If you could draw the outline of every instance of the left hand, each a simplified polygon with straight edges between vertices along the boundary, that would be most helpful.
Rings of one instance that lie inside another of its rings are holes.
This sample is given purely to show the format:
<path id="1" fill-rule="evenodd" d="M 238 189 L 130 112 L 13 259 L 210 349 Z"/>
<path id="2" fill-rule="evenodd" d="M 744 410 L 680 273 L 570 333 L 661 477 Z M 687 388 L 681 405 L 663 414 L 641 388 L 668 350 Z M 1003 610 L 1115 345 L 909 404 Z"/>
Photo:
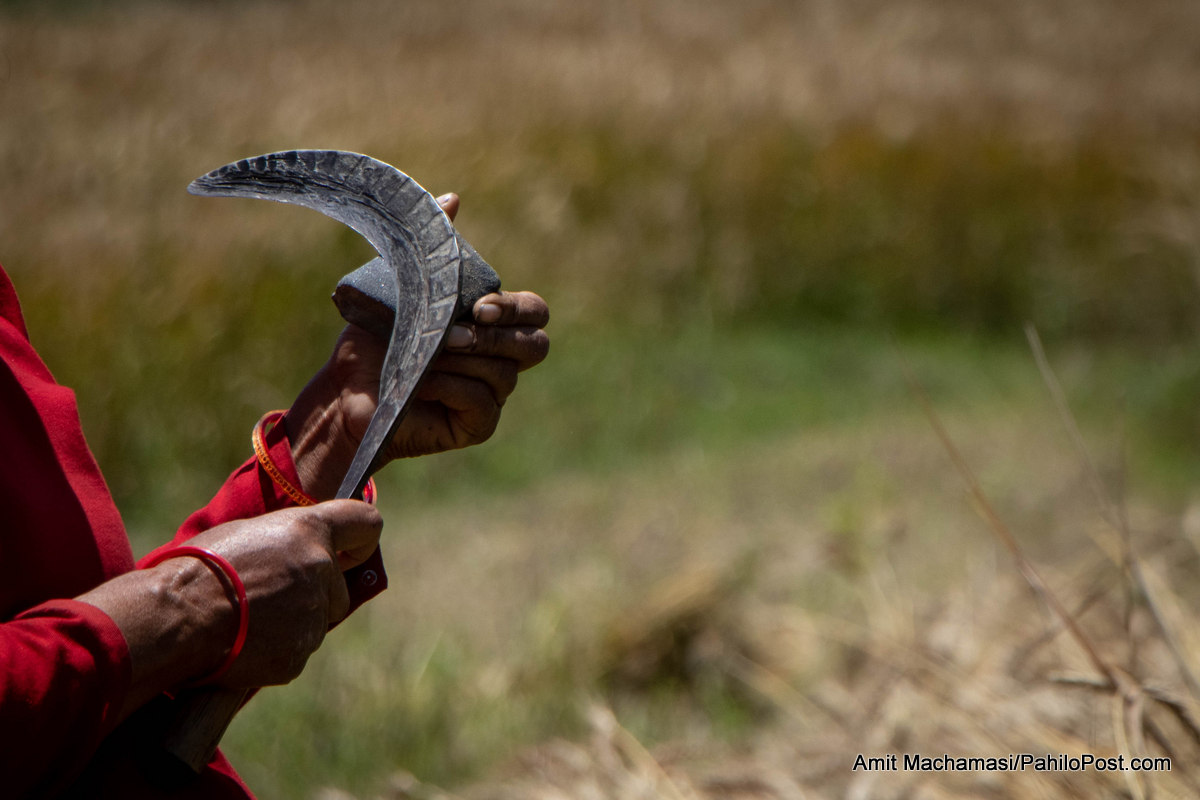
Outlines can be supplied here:
<path id="1" fill-rule="evenodd" d="M 530 292 L 501 292 L 485 296 L 475 303 L 471 324 L 456 323 L 447 335 L 446 343 L 417 392 L 406 415 L 385 453 L 388 460 L 441 452 L 483 442 L 496 430 L 503 404 L 516 387 L 518 373 L 539 364 L 548 353 L 549 341 L 544 329 L 550 314 L 544 299 Z M 339 337 L 331 357 L 297 399 L 285 419 L 295 462 L 304 489 L 317 500 L 332 499 L 377 406 L 380 373 L 388 344 L 355 325 L 348 325 Z M 458 209 L 458 197 L 450 194 L 437 199 L 452 220 Z"/>

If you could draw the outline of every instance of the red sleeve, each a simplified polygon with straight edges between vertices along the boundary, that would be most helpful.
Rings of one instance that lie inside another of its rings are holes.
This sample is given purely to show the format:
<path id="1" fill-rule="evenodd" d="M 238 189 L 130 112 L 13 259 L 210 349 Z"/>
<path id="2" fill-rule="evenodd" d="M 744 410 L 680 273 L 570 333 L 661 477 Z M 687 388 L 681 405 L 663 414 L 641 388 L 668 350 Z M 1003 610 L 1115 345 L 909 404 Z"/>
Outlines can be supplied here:
<path id="1" fill-rule="evenodd" d="M 249 518 L 295 505 L 294 501 L 278 487 L 253 456 L 232 473 L 211 501 L 188 518 L 177 532 L 173 541 L 164 548 L 180 544 L 202 532 L 225 522 Z M 387 587 L 387 578 L 378 548 L 368 561 L 346 573 L 347 585 L 350 593 L 352 610 L 379 594 Z M 291 456 L 291 445 L 286 436 L 286 424 L 281 420 L 265 434 L 265 444 L 272 460 L 287 480 L 297 486 L 301 483 Z M 154 550 L 146 559 L 158 551 Z"/>
<path id="2" fill-rule="evenodd" d="M 44 788 L 82 769 L 105 736 L 112 730 L 129 685 L 130 671 L 127 646 L 119 629 L 109 617 L 93 606 L 74 600 L 54 600 L 39 605 L 0 625 L 0 730 L 5 732 L 5 746 L 0 749 L 0 774 L 5 775 L 4 788 L 18 796 L 38 786 Z"/>
<path id="3" fill-rule="evenodd" d="M 79 772 L 114 725 L 114 714 L 124 703 L 131 676 L 128 648 L 116 623 L 95 607 L 70 599 L 133 567 L 133 558 L 120 518 L 84 440 L 73 394 L 54 380 L 29 343 L 12 287 L 0 268 L 0 638 L 0 767 L 5 795 L 45 789 Z"/>
<path id="4" fill-rule="evenodd" d="M 117 625 L 98 608 L 70 599 L 135 567 L 123 524 L 83 437 L 73 393 L 57 384 L 30 344 L 13 287 L 0 267 L 0 745 L 0 794 L 7 796 L 47 796 L 72 781 L 86 764 L 88 796 L 156 797 L 160 794 L 145 786 L 125 734 L 140 742 L 138 714 L 114 731 L 114 714 L 124 703 L 131 676 L 128 648 Z M 235 471 L 211 502 L 187 520 L 175 538 L 180 542 L 214 525 L 279 509 L 290 503 L 252 459 Z M 182 798 L 249 797 L 249 793 L 220 754 Z M 386 581 L 378 553 L 347 578 L 356 605 L 383 590 Z M 274 462 L 294 482 L 298 482 L 282 424 L 267 441 Z"/>
<path id="5" fill-rule="evenodd" d="M 113 620 L 92 605 L 71 599 L 134 568 L 134 559 L 120 516 L 83 436 L 73 392 L 57 383 L 30 343 L 12 284 L 0 266 L 0 795 L 7 797 L 53 797 L 75 782 L 72 796 L 153 798 L 167 795 L 147 783 L 139 760 L 140 744 L 147 737 L 136 714 L 118 727 L 114 719 L 124 705 L 132 676 L 130 656 L 123 634 Z M 221 754 L 185 793 L 169 793 L 174 800 L 252 797 Z"/>

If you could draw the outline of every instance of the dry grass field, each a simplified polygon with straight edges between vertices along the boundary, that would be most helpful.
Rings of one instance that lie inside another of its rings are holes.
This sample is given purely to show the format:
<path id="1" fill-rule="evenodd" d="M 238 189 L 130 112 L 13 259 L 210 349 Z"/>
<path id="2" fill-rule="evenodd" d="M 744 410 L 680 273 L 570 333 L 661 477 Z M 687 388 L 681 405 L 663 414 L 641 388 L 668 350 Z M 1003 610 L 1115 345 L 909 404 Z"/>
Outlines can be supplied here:
<path id="1" fill-rule="evenodd" d="M 161 540 L 248 454 L 248 429 L 265 409 L 285 406 L 326 354 L 340 323 L 325 298 L 337 277 L 371 255 L 355 236 L 301 209 L 187 196 L 191 178 L 236 158 L 291 147 L 335 147 L 368 153 L 403 168 L 432 190 L 462 194 L 461 229 L 513 287 L 541 291 L 553 308 L 551 359 L 523 379 L 494 440 L 481 448 L 392 466 L 381 480 L 392 588 L 333 633 L 298 682 L 261 693 L 232 726 L 225 748 L 264 800 L 656 798 L 1156 798 L 1200 796 L 1200 597 L 1195 576 L 1200 563 L 1200 359 L 1200 6 L 1183 0 L 1110 1 L 786 0 L 571 3 L 552 0 L 119 2 L 0 2 L 0 258 L 19 288 L 35 343 L 60 379 L 78 390 L 85 427 L 140 553 Z M 855 771 L 855 758 L 1083 755 L 1171 758 L 1171 771 Z M 1027 320 L 1044 335 L 1051 379 L 1041 372 L 1024 336 Z M 928 396 L 943 442 L 905 375 L 905 363 Z"/>

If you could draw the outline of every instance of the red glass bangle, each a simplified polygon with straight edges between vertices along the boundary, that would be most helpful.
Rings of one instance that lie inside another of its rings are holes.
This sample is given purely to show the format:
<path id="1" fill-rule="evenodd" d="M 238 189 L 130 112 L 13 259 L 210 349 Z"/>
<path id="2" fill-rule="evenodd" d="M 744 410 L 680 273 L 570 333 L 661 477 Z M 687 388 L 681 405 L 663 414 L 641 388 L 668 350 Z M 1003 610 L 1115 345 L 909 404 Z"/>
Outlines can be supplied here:
<path id="1" fill-rule="evenodd" d="M 195 546 L 184 545 L 163 550 L 149 558 L 142 566 L 143 569 L 154 567 L 171 558 L 187 556 L 198 558 L 217 569 L 234 589 L 239 618 L 237 633 L 232 647 L 225 659 L 215 671 L 206 677 L 192 682 L 192 686 L 214 683 L 227 673 L 242 651 L 247 637 L 249 621 L 249 609 L 245 585 L 235 569 L 227 559 L 208 549 Z"/>

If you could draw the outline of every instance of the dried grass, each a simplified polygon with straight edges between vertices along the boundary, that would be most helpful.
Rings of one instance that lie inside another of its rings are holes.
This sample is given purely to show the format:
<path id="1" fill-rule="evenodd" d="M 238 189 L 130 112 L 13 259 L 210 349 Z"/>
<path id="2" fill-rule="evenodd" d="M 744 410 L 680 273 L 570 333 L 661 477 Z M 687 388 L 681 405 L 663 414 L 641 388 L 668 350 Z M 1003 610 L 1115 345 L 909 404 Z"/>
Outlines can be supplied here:
<path id="1" fill-rule="evenodd" d="M 625 729 L 609 707 L 595 704 L 588 712 L 589 736 L 577 741 L 558 740 L 530 749 L 486 782 L 449 794 L 412 780 L 385 797 L 478 800 L 514 800 L 694 798 L 996 798 L 1193 797 L 1200 789 L 1200 744 L 1194 738 L 1195 702 L 1177 693 L 1180 686 L 1168 648 L 1151 632 L 1128 633 L 1122 624 L 1119 589 L 1095 599 L 1088 617 L 1089 641 L 1110 657 L 1137 649 L 1139 684 L 1123 697 L 1091 669 L 1077 647 L 1054 634 L 1055 622 L 1016 582 L 996 574 L 941 598 L 941 608 L 927 610 L 911 639 L 887 625 L 857 630 L 844 623 L 782 606 L 757 615 L 750 624 L 761 627 L 766 620 L 815 630 L 814 645 L 857 651 L 857 667 L 800 691 L 791 678 L 743 655 L 719 665 L 775 709 L 770 722 L 734 748 L 718 742 L 675 741 L 647 748 Z M 1080 755 L 1167 755 L 1173 760 L 1171 772 L 854 772 L 855 756 L 915 753 L 932 756 Z M 760 659 L 786 662 L 797 658 L 778 637 L 758 653 Z M 1069 582 L 1090 583 L 1094 575 L 1074 575 Z M 891 611 L 879 606 L 870 615 L 885 618 Z"/>
<path id="2" fill-rule="evenodd" d="M 648 588 L 612 619 L 602 663 L 616 690 L 609 700 L 588 702 L 586 737 L 553 741 L 527 750 L 489 778 L 451 794 L 407 776 L 384 797 L 429 800 L 692 799 L 811 798 L 1185 798 L 1200 793 L 1200 704 L 1192 686 L 1200 649 L 1188 623 L 1196 598 L 1187 577 L 1197 554 L 1175 526 L 1142 509 L 1125 509 L 1094 465 L 1035 334 L 1030 343 L 1077 451 L 1079 490 L 1091 496 L 1099 525 L 1076 530 L 1077 540 L 1044 552 L 1045 563 L 1036 565 L 1017 535 L 1011 533 L 932 406 L 926 409 L 986 525 L 995 532 L 1012 563 L 992 561 L 982 540 L 966 546 L 961 573 L 933 591 L 905 582 L 894 554 L 915 545 L 899 531 L 878 531 L 875 545 L 885 551 L 861 577 L 863 612 L 857 620 L 768 596 L 761 573 L 749 582 L 741 567 L 709 561 L 684 567 Z M 737 687 L 756 710 L 756 723 L 733 740 L 707 733 L 645 744 L 619 720 L 622 691 L 644 692 L 660 682 L 697 688 L 707 680 Z M 1147 772 L 1055 769 L 1039 771 L 855 771 L 855 758 L 907 753 L 933 757 L 1079 756 L 1168 757 L 1170 771 Z M 820 664 L 818 653 L 835 653 L 836 668 Z"/>

